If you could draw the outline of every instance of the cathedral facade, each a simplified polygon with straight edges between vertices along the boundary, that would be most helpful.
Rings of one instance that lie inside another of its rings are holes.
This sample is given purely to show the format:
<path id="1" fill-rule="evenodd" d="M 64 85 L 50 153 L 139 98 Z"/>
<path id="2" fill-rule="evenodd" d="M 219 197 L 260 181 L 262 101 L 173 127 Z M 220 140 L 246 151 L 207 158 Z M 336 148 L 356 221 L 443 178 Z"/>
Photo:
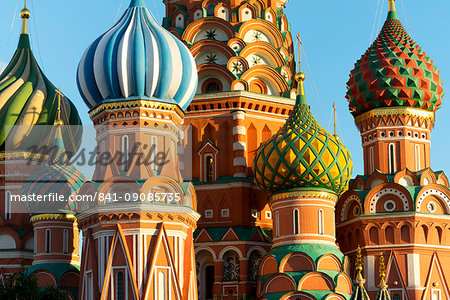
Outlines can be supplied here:
<path id="1" fill-rule="evenodd" d="M 117 23 L 89 45 L 80 60 L 76 78 L 81 96 L 87 106 L 96 135 L 97 157 L 111 157 L 121 152 L 120 159 L 96 164 L 93 177 L 89 179 L 69 161 L 66 153 L 78 151 L 83 129 L 75 104 L 53 85 L 36 62 L 29 42 L 27 22 L 31 15 L 26 7 L 21 11 L 22 29 L 16 53 L 0 77 L 1 166 L 0 245 L 0 273 L 3 279 L 22 268 L 36 277 L 40 287 L 55 286 L 67 292 L 71 299 L 196 299 L 207 300 L 240 299 L 343 300 L 347 299 L 450 300 L 450 184 L 444 172 L 430 169 L 431 132 L 444 95 L 438 68 L 401 25 L 393 0 L 389 0 L 388 16 L 376 40 L 355 64 L 346 87 L 349 109 L 360 132 L 364 161 L 364 174 L 354 175 L 351 155 L 335 132 L 329 134 L 313 116 L 303 85 L 308 80 L 301 68 L 301 51 L 295 56 L 293 32 L 284 11 L 287 0 L 253 0 L 217 1 L 165 0 L 166 15 L 159 25 L 142 0 L 132 0 Z M 58 208 L 45 202 L 26 202 L 25 211 L 12 195 L 50 195 L 92 197 L 89 203 L 68 202 Z M 37 142 L 39 147 L 52 146 L 56 153 L 44 157 L 29 147 Z M 162 153 L 164 163 L 157 163 L 156 153 Z M 153 158 L 148 163 L 139 163 L 144 156 Z"/>

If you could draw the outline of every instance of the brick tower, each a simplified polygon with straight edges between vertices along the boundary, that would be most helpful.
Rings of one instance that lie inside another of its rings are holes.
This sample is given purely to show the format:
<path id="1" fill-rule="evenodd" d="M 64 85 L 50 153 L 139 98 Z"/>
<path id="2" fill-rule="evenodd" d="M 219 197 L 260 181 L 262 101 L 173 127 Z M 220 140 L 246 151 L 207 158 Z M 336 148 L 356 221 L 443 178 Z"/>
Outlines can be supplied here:
<path id="1" fill-rule="evenodd" d="M 78 216 L 80 227 L 83 231 L 83 249 L 80 291 L 81 299 L 197 299 L 197 289 L 194 256 L 193 235 L 199 215 L 196 211 L 197 200 L 192 183 L 183 182 L 180 172 L 177 146 L 182 135 L 180 126 L 183 122 L 184 110 L 189 104 L 195 92 L 197 80 L 194 61 L 187 47 L 158 24 L 145 6 L 144 0 L 133 0 L 117 24 L 89 46 L 80 62 L 77 78 L 80 92 L 90 110 L 90 116 L 96 128 L 99 156 L 118 157 L 105 164 L 98 160 L 92 181 L 83 187 L 83 194 L 97 196 L 93 205 L 84 208 Z M 141 159 L 154 156 L 159 157 L 147 163 Z M 159 154 L 164 156 L 160 162 Z"/>
<path id="2" fill-rule="evenodd" d="M 254 164 L 256 181 L 260 188 L 270 193 L 269 202 L 274 218 L 273 246 L 270 252 L 264 256 L 259 265 L 258 290 L 258 299 L 346 299 L 352 294 L 352 284 L 349 274 L 349 262 L 336 245 L 334 211 L 338 196 L 346 187 L 351 176 L 352 166 L 350 154 L 336 136 L 329 133 L 320 126 L 312 114 L 306 100 L 303 83 L 306 77 L 301 71 L 294 77 L 298 82 L 298 91 L 294 109 L 286 123 L 279 131 L 258 149 Z"/>
<path id="3" fill-rule="evenodd" d="M 443 95 L 442 81 L 433 62 L 412 39 L 406 32 L 397 16 L 394 0 L 389 0 L 390 5 L 387 19 L 379 35 L 372 45 L 356 64 L 350 76 L 347 97 L 356 124 L 360 130 L 364 154 L 364 175 L 359 175 L 350 182 L 350 189 L 340 197 L 336 212 L 338 239 L 343 253 L 353 257 L 359 244 L 365 257 L 367 289 L 371 299 L 375 297 L 380 280 L 374 276 L 379 264 L 380 251 L 387 257 L 385 282 L 389 287 L 390 299 L 449 299 L 449 286 L 450 270 L 447 266 L 450 261 L 450 237 L 448 228 L 450 220 L 450 193 L 448 179 L 442 171 L 437 172 L 430 169 L 430 134 L 434 124 L 436 111 L 440 108 Z"/>
<path id="4" fill-rule="evenodd" d="M 42 159 L 39 149 L 43 146 L 52 146 L 55 135 L 52 127 L 57 117 L 57 90 L 40 68 L 33 54 L 28 33 L 28 20 L 31 16 L 30 11 L 25 7 L 20 13 L 22 24 L 20 38 L 16 50 L 9 64 L 0 75 L 0 124 L 0 188 L 0 273 L 8 274 L 31 266 L 36 250 L 37 239 L 33 232 L 33 227 L 30 221 L 30 212 L 17 197 L 21 198 L 23 186 L 31 175 L 41 167 Z M 80 125 L 81 121 L 74 105 L 68 98 L 62 95 L 61 104 L 63 111 L 61 122 L 65 125 Z M 82 131 L 80 126 L 64 126 L 63 133 L 67 137 L 64 141 L 68 151 L 74 151 L 78 146 Z M 69 134 L 67 130 L 73 130 L 69 135 L 73 138 L 68 138 Z"/>
<path id="5" fill-rule="evenodd" d="M 272 215 L 267 203 L 267 195 L 254 184 L 252 165 L 258 146 L 267 140 L 282 126 L 292 110 L 295 101 L 291 99 L 293 78 L 295 71 L 292 38 L 287 20 L 283 11 L 285 1 L 203 1 L 181 0 L 177 1 L 166 1 L 165 27 L 189 46 L 196 63 L 199 79 L 195 98 L 187 109 L 185 122 L 192 127 L 193 142 L 192 177 L 198 197 L 198 211 L 201 215 L 195 235 L 195 242 L 199 289 L 199 299 L 212 299 L 216 297 L 226 299 L 239 299 L 256 296 L 257 263 L 270 248 Z"/>

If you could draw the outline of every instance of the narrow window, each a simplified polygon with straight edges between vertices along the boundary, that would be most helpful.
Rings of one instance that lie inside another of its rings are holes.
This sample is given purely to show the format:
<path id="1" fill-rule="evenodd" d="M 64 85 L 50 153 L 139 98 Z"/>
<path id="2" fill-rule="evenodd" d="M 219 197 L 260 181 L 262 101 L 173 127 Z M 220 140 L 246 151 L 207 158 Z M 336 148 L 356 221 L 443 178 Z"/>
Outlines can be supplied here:
<path id="1" fill-rule="evenodd" d="M 93 294 L 93 279 L 92 272 L 90 272 L 86 274 L 86 291 L 85 289 L 86 300 L 92 300 L 94 299 Z"/>
<path id="2" fill-rule="evenodd" d="M 50 229 L 46 229 L 45 240 L 45 251 L 46 253 L 50 253 L 51 249 L 51 233 Z"/>
<path id="3" fill-rule="evenodd" d="M 206 182 L 212 182 L 213 180 L 214 169 L 213 166 L 213 157 L 209 155 L 205 158 L 206 163 L 205 161 L 206 169 L 205 167 L 206 177 Z"/>
<path id="4" fill-rule="evenodd" d="M 66 228 L 63 232 L 63 253 L 66 254 L 68 253 L 68 249 L 69 237 L 68 231 Z"/>
<path id="5" fill-rule="evenodd" d="M 122 164 L 122 169 L 123 171 L 127 171 L 128 170 L 129 160 L 129 139 L 127 135 L 124 135 L 122 138 L 121 145 L 122 143 L 122 153 L 123 161 L 121 162 Z"/>
<path id="6" fill-rule="evenodd" d="M 124 300 L 125 298 L 125 293 L 124 278 L 124 274 L 122 271 L 118 271 L 116 275 L 116 299 L 119 300 Z"/>
<path id="7" fill-rule="evenodd" d="M 207 15 L 208 17 L 216 15 L 214 13 L 215 9 L 215 5 L 213 4 L 209 4 L 206 9 L 207 11 Z"/>
<path id="8" fill-rule="evenodd" d="M 389 154 L 388 152 L 389 160 L 389 173 L 394 174 L 396 170 L 395 169 L 395 148 L 394 144 L 389 144 Z"/>
<path id="9" fill-rule="evenodd" d="M 99 154 L 101 154 L 105 152 L 106 146 L 105 147 L 106 143 L 105 140 L 103 140 L 101 141 L 101 145 L 100 149 L 101 153 Z"/>
<path id="10" fill-rule="evenodd" d="M 276 237 L 279 237 L 280 235 L 279 217 L 279 213 L 277 210 L 276 215 L 275 221 L 276 233 Z"/>
<path id="11" fill-rule="evenodd" d="M 294 212 L 293 220 L 294 222 L 294 233 L 295 235 L 299 234 L 299 213 L 298 209 L 295 209 Z"/>
<path id="12" fill-rule="evenodd" d="M 151 166 L 152 170 L 157 170 L 157 148 L 158 150 L 157 138 L 156 136 L 152 136 L 151 139 L 151 145 L 150 149 L 151 153 Z"/>
<path id="13" fill-rule="evenodd" d="M 416 171 L 420 171 L 421 170 L 421 166 L 420 151 L 420 147 L 417 143 L 415 146 L 415 165 Z"/>
<path id="14" fill-rule="evenodd" d="M 164 272 L 160 271 L 158 274 L 158 299 L 165 300 L 166 298 L 166 277 Z"/>
<path id="15" fill-rule="evenodd" d="M 319 229 L 319 234 L 324 234 L 324 212 L 321 208 L 318 213 L 318 217 L 319 221 L 318 225 Z"/>
<path id="16" fill-rule="evenodd" d="M 375 169 L 374 164 L 374 152 L 373 147 L 370 147 L 369 152 L 370 159 L 369 157 L 370 163 L 370 174 L 372 174 L 373 173 Z"/>
<path id="17" fill-rule="evenodd" d="M 11 192 L 7 191 L 6 190 L 5 197 L 5 220 L 10 220 L 11 218 Z"/>

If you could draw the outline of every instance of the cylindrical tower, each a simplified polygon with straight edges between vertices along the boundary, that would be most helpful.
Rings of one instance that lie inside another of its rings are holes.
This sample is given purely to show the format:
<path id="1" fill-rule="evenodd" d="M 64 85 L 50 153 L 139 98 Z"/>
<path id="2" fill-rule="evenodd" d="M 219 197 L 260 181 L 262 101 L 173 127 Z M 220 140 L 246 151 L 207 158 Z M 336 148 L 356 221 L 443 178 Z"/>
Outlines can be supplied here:
<path id="1" fill-rule="evenodd" d="M 293 299 L 304 297 L 319 299 L 326 297 L 349 297 L 352 291 L 352 284 L 348 275 L 349 269 L 348 260 L 340 251 L 336 244 L 334 214 L 334 207 L 341 192 L 346 189 L 352 170 L 350 154 L 336 136 L 331 135 L 320 126 L 313 116 L 307 103 L 303 87 L 304 75 L 301 71 L 294 77 L 298 82 L 298 92 L 295 107 L 284 127 L 259 148 L 255 160 L 255 179 L 260 188 L 270 193 L 269 202 L 274 219 L 273 242 L 272 250 L 262 258 L 259 266 L 258 295 L 259 299 L 270 299 L 277 295 L 279 299 Z"/>
<path id="2" fill-rule="evenodd" d="M 81 60 L 78 71 L 78 82 L 80 93 L 91 110 L 90 115 L 96 129 L 99 157 L 115 158 L 106 163 L 98 159 L 93 180 L 82 188 L 82 195 L 94 195 L 94 203 L 84 208 L 78 216 L 80 227 L 83 231 L 83 250 L 80 291 L 81 299 L 197 299 L 193 235 L 199 215 L 196 211 L 196 196 L 192 183 L 182 181 L 178 147 L 185 131 L 180 127 L 184 118 L 184 111 L 192 99 L 196 89 L 197 75 L 193 58 L 186 46 L 157 23 L 146 7 L 143 0 L 132 0 L 130 5 L 117 23 L 88 47 Z"/>
<path id="3" fill-rule="evenodd" d="M 26 7 L 19 13 L 22 20 L 22 28 L 17 48 L 10 62 L 0 75 L 0 203 L 0 263 L 5 274 L 21 270 L 21 266 L 28 267 L 32 264 L 36 241 L 26 208 L 21 200 L 23 186 L 34 172 L 39 169 L 44 159 L 43 155 L 48 154 L 46 147 L 51 147 L 54 139 L 53 124 L 57 117 L 57 89 L 42 71 L 35 58 L 30 43 L 27 22 L 31 15 L 30 11 Z M 66 97 L 62 95 L 61 104 L 63 111 L 62 118 L 63 124 L 72 126 L 64 126 L 65 143 L 68 151 L 74 152 L 78 148 L 82 131 L 80 118 L 74 104 Z"/>
<path id="4" fill-rule="evenodd" d="M 450 221 L 450 193 L 448 179 L 442 171 L 430 170 L 430 133 L 434 124 L 436 111 L 440 108 L 443 95 L 442 80 L 433 62 L 409 36 L 398 19 L 394 0 L 390 0 L 388 16 L 379 35 L 372 45 L 356 64 L 350 75 L 347 97 L 357 125 L 361 132 L 364 155 L 364 174 L 350 181 L 350 189 L 340 197 L 336 210 L 337 232 L 339 243 L 344 254 L 353 257 L 359 244 L 364 254 L 367 290 L 372 299 L 376 296 L 380 285 L 388 285 L 391 299 L 421 299 L 443 295 L 450 273 L 441 263 L 450 260 L 449 234 L 447 228 Z M 386 277 L 382 280 L 374 276 L 380 263 L 379 251 L 386 254 Z"/>

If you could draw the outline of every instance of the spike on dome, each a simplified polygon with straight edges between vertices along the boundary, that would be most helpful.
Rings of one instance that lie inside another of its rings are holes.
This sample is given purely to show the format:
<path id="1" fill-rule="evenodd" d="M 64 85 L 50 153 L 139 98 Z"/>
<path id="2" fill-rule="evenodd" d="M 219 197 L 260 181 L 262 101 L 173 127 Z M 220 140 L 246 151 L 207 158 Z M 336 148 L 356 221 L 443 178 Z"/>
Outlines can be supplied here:
<path id="1" fill-rule="evenodd" d="M 197 87 L 197 71 L 195 62 L 188 48 L 179 40 L 156 22 L 154 18 L 146 7 L 143 0 L 132 0 L 128 8 L 120 19 L 113 27 L 91 44 L 85 52 L 79 64 L 77 79 L 79 90 L 89 108 L 93 108 L 104 102 L 108 102 L 132 100 L 148 100 L 176 104 L 184 110 L 188 106 L 195 94 Z"/>
<path id="2" fill-rule="evenodd" d="M 269 193 L 274 194 L 296 189 L 309 188 L 320 188 L 339 193 L 345 190 L 351 177 L 352 167 L 351 155 L 340 141 L 321 127 L 314 117 L 307 104 L 303 86 L 305 76 L 301 71 L 301 64 L 298 72 L 295 77 L 298 83 L 298 93 L 295 106 L 285 125 L 270 139 L 259 147 L 254 162 L 254 168 L 255 180 L 259 187 Z"/>
<path id="3" fill-rule="evenodd" d="M 389 13 L 381 31 L 374 42 L 361 58 L 356 62 L 355 67 L 350 74 L 350 78 L 347 84 L 348 91 L 346 97 L 349 102 L 349 108 L 355 117 L 376 108 L 391 107 L 408 107 L 417 108 L 432 112 L 436 112 L 441 107 L 442 99 L 445 94 L 442 87 L 442 80 L 439 75 L 439 71 L 432 61 L 406 32 L 397 16 L 394 0 L 389 0 L 390 6 Z"/>
<path id="4" fill-rule="evenodd" d="M 129 7 L 145 7 L 145 0 L 132 0 Z"/>
<path id="5" fill-rule="evenodd" d="M 38 64 L 31 49 L 27 26 L 27 21 L 31 15 L 26 5 L 20 14 L 23 21 L 22 30 L 17 48 L 9 64 L 0 75 L 0 147 L 7 157 L 9 152 L 15 152 L 19 151 L 26 152 L 33 146 L 44 146 L 42 142 L 48 142 L 49 131 L 56 118 L 57 110 L 55 103 L 57 95 L 56 88 L 44 74 Z M 81 125 L 81 121 L 74 104 L 66 97 L 62 95 L 61 101 L 63 112 L 62 120 L 65 125 Z M 72 130 L 69 148 L 71 152 L 78 148 L 82 132 L 82 126 L 71 126 L 64 130 Z"/>

